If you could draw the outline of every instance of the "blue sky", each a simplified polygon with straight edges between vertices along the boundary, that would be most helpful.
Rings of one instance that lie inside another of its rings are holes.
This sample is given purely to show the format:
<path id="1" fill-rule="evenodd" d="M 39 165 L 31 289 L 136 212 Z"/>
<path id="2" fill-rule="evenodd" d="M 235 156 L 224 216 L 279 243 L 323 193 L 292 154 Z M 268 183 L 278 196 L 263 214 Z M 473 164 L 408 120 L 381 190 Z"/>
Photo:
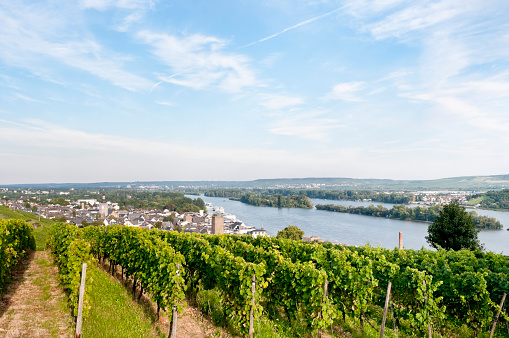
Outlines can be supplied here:
<path id="1" fill-rule="evenodd" d="M 289 177 L 330 177 L 426 179 L 468 175 L 509 174 L 509 3 L 505 0 L 451 0 L 433 1 L 377 0 L 165 1 L 123 0 L 31 1 L 1 1 L 0 7 L 0 184 L 24 183 L 159 180 L 244 180 Z"/>

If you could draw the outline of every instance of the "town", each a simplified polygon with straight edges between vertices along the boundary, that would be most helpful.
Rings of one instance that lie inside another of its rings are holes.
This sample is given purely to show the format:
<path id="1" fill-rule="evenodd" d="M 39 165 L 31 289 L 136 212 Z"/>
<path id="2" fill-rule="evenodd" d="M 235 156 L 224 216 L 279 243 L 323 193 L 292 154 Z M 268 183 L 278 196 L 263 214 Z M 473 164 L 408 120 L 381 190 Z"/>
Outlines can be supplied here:
<path id="1" fill-rule="evenodd" d="M 222 207 L 214 207 L 210 204 L 206 205 L 207 210 L 201 210 L 197 212 L 188 212 L 180 213 L 166 209 L 162 210 L 152 209 L 132 209 L 126 210 L 119 207 L 118 203 L 107 202 L 104 195 L 101 202 L 96 199 L 79 199 L 75 202 L 68 200 L 64 200 L 68 205 L 52 204 L 46 205 L 31 202 L 29 196 L 22 196 L 14 201 L 2 199 L 1 204 L 12 209 L 35 213 L 40 217 L 74 224 L 79 227 L 94 225 L 106 226 L 111 225 L 122 225 L 147 229 L 173 230 L 194 233 L 249 235 L 254 237 L 268 235 L 264 228 L 258 229 L 252 226 L 247 226 L 234 215 L 225 212 Z"/>

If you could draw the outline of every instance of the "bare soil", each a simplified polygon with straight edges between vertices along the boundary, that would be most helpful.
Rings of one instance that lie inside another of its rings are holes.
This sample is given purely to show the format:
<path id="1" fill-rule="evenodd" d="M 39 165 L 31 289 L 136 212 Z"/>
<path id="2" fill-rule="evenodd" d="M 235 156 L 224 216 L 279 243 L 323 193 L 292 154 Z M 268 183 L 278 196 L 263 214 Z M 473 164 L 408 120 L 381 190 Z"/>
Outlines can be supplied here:
<path id="1" fill-rule="evenodd" d="M 28 254 L 15 268 L 12 274 L 12 280 L 0 301 L 0 337 L 73 337 L 73 319 L 70 314 L 66 301 L 66 296 L 58 281 L 58 270 L 51 257 L 47 251 L 36 251 Z"/>

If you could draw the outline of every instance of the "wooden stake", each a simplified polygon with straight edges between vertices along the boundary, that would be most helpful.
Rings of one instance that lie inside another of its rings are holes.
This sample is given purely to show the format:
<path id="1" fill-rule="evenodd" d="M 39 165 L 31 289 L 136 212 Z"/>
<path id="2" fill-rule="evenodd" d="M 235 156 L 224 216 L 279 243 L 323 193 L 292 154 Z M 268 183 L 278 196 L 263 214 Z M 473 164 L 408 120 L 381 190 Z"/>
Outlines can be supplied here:
<path id="1" fill-rule="evenodd" d="M 87 263 L 84 263 L 82 267 L 81 284 L 80 283 L 79 297 L 78 314 L 76 328 L 76 333 L 75 337 L 80 338 L 82 333 L 81 331 L 82 327 L 82 323 L 83 305 L 84 299 L 85 283 L 86 277 Z"/>
<path id="2" fill-rule="evenodd" d="M 383 318 L 380 331 L 380 338 L 382 338 L 384 334 L 384 330 L 387 316 L 389 301 L 391 292 L 391 288 L 392 284 L 389 280 L 388 284 L 385 302 L 383 316 Z"/>
<path id="3" fill-rule="evenodd" d="M 504 304 L 506 296 L 506 293 L 504 293 L 502 299 L 501 304 L 500 302 L 500 307 L 495 318 L 490 334 L 490 338 L 492 338 L 493 337 L 496 326 L 499 316 Z"/>
<path id="4" fill-rule="evenodd" d="M 176 338 L 177 336 L 177 325 L 178 317 L 177 306 L 175 303 L 173 306 L 172 317 L 172 319 L 170 327 L 170 331 L 168 337 L 171 338 Z M 180 276 L 180 264 L 176 263 L 177 270 L 176 271 L 177 276 Z M 177 282 L 177 287 L 179 287 L 178 283 Z"/>
<path id="5" fill-rule="evenodd" d="M 172 315 L 172 319 L 170 329 L 169 338 L 176 338 L 177 336 L 177 323 L 178 317 L 177 319 L 178 314 L 177 311 L 177 307 L 175 304 L 173 307 Z"/>
<path id="6" fill-rule="evenodd" d="M 253 274 L 252 279 L 252 301 L 250 313 L 249 333 L 249 338 L 253 338 L 254 332 L 254 309 L 256 305 L 255 300 L 256 281 L 256 277 L 255 274 Z"/>
<path id="7" fill-rule="evenodd" d="M 326 280 L 324 284 L 324 297 L 327 298 L 328 296 L 328 281 Z M 322 338 L 322 329 L 319 329 L 318 332 L 318 337 L 321 338 Z M 320 313 L 319 318 L 321 319 L 323 318 L 323 314 L 321 310 Z"/>

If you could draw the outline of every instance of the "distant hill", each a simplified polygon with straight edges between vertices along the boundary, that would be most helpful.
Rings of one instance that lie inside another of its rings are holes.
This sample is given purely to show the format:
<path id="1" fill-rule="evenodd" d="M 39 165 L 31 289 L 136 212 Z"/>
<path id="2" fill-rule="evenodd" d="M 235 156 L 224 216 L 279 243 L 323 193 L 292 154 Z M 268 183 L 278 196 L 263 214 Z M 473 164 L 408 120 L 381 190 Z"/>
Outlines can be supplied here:
<path id="1" fill-rule="evenodd" d="M 407 180 L 373 179 L 335 178 L 292 178 L 270 179 L 261 179 L 250 181 L 158 181 L 136 182 L 109 182 L 85 183 L 39 184 L 6 185 L 2 187 L 18 188 L 63 189 L 72 187 L 77 188 L 118 188 L 149 189 L 188 189 L 193 188 L 197 189 L 214 188 L 289 188 L 341 190 L 362 190 L 405 191 L 428 190 L 466 190 L 483 191 L 509 188 L 509 175 L 493 175 L 491 176 L 468 176 L 447 178 L 431 180 Z"/>

